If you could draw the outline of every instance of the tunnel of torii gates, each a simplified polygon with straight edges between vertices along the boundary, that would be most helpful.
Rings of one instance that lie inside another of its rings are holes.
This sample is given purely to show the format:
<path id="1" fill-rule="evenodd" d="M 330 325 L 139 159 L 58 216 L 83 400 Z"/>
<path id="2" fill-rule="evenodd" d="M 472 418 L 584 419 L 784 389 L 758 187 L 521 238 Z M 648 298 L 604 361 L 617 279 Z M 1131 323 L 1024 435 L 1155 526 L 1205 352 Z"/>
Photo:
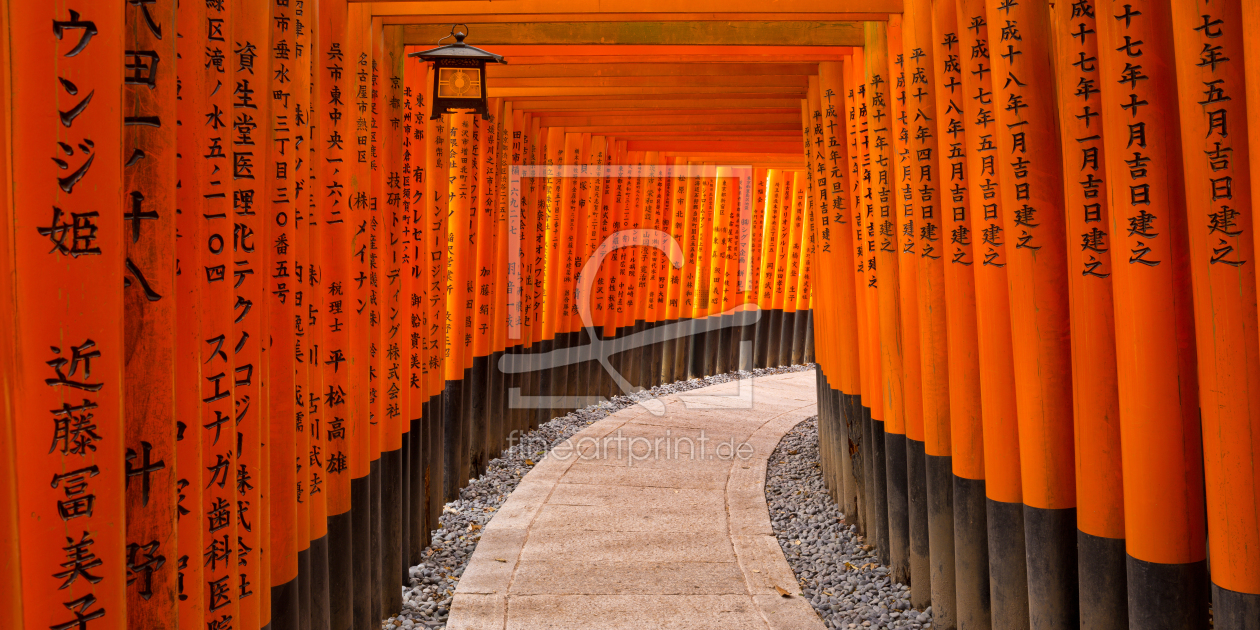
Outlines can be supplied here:
<path id="1" fill-rule="evenodd" d="M 398 610 L 407 567 L 418 563 L 444 505 L 518 434 L 591 399 L 686 378 L 788 363 L 817 362 L 822 466 L 833 498 L 940 628 L 1208 628 L 1260 628 L 1260 350 L 1249 150 L 1260 138 L 1248 121 L 1260 104 L 1260 37 L 1260 0 L 689 0 L 354 2 L 343 0 L 2 0 L 4 220 L 0 225 L 0 385 L 0 627 L 63 630 L 175 628 L 367 630 Z M 462 112 L 432 117 L 433 68 L 406 54 L 434 47 L 455 23 L 468 23 L 468 42 L 507 58 L 485 69 L 488 117 Z"/>

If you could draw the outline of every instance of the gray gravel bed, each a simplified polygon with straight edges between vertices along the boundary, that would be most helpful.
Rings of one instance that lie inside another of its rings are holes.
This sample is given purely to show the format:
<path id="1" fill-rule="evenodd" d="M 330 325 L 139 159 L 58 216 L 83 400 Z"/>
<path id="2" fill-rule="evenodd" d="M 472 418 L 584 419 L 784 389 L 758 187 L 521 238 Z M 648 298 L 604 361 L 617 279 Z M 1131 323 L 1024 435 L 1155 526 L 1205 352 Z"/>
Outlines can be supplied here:
<path id="1" fill-rule="evenodd" d="M 874 551 L 856 531 L 856 527 L 845 523 L 844 515 L 826 491 L 819 462 L 817 417 L 802 421 L 782 438 L 769 460 L 765 489 L 773 529 L 788 562 L 795 573 L 802 592 L 828 628 L 844 629 L 865 628 L 931 629 L 931 606 L 925 611 L 913 610 L 909 602 L 909 586 L 891 583 L 888 567 L 879 564 Z"/>
<path id="2" fill-rule="evenodd" d="M 480 538 L 480 533 L 529 470 L 558 444 L 593 423 L 640 401 L 727 382 L 739 377 L 762 376 L 814 369 L 812 364 L 734 372 L 698 379 L 692 379 L 659 386 L 627 396 L 622 396 L 555 418 L 524 435 L 519 441 L 490 462 L 486 472 L 461 490 L 459 499 L 444 506 L 439 529 L 433 531 L 430 546 L 424 550 L 425 562 L 410 568 L 411 584 L 403 587 L 403 611 L 381 622 L 383 630 L 444 628 L 457 584 Z"/>

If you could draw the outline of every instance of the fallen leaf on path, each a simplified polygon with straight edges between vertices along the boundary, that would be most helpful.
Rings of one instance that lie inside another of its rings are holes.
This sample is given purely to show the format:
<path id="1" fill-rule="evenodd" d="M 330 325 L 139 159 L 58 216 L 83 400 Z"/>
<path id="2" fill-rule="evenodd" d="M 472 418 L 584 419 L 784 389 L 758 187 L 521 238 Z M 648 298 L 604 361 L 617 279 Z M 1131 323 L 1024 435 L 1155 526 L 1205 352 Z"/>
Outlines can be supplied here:
<path id="1" fill-rule="evenodd" d="M 775 589 L 782 597 L 786 598 L 790 598 L 791 594 L 786 590 L 781 587 L 776 585 Z"/>

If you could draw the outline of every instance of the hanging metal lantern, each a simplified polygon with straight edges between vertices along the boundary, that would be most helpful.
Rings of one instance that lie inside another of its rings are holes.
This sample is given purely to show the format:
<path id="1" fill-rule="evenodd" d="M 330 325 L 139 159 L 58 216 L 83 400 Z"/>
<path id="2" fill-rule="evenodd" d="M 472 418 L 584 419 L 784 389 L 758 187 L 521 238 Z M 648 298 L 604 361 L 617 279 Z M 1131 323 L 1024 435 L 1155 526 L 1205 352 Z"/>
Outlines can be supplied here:
<path id="1" fill-rule="evenodd" d="M 407 56 L 434 63 L 434 82 L 431 101 L 432 113 L 430 119 L 438 119 L 442 114 L 470 110 L 481 113 L 483 119 L 490 119 L 487 104 L 487 88 L 485 80 L 485 64 L 490 63 L 506 63 L 503 57 L 464 43 L 468 28 L 466 24 L 452 25 L 451 35 L 456 39 L 456 43 L 442 46 L 426 51 L 411 53 Z M 465 27 L 461 32 L 455 29 L 459 26 Z"/>

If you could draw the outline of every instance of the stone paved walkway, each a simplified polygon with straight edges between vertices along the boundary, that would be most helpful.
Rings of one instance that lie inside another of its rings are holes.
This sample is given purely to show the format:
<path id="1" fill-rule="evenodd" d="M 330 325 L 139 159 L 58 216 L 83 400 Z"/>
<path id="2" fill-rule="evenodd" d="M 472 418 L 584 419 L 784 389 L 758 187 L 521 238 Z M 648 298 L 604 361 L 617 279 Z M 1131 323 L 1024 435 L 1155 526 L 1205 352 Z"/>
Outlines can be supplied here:
<path id="1" fill-rule="evenodd" d="M 739 630 L 748 629 L 821 630 L 824 626 L 804 599 L 771 529 L 763 488 L 768 458 L 783 435 L 800 421 L 817 413 L 813 370 L 732 382 L 665 397 L 662 416 L 640 406 L 625 409 L 584 429 L 533 468 L 487 526 L 454 595 L 448 628 L 452 630 L 619 629 Z"/>

